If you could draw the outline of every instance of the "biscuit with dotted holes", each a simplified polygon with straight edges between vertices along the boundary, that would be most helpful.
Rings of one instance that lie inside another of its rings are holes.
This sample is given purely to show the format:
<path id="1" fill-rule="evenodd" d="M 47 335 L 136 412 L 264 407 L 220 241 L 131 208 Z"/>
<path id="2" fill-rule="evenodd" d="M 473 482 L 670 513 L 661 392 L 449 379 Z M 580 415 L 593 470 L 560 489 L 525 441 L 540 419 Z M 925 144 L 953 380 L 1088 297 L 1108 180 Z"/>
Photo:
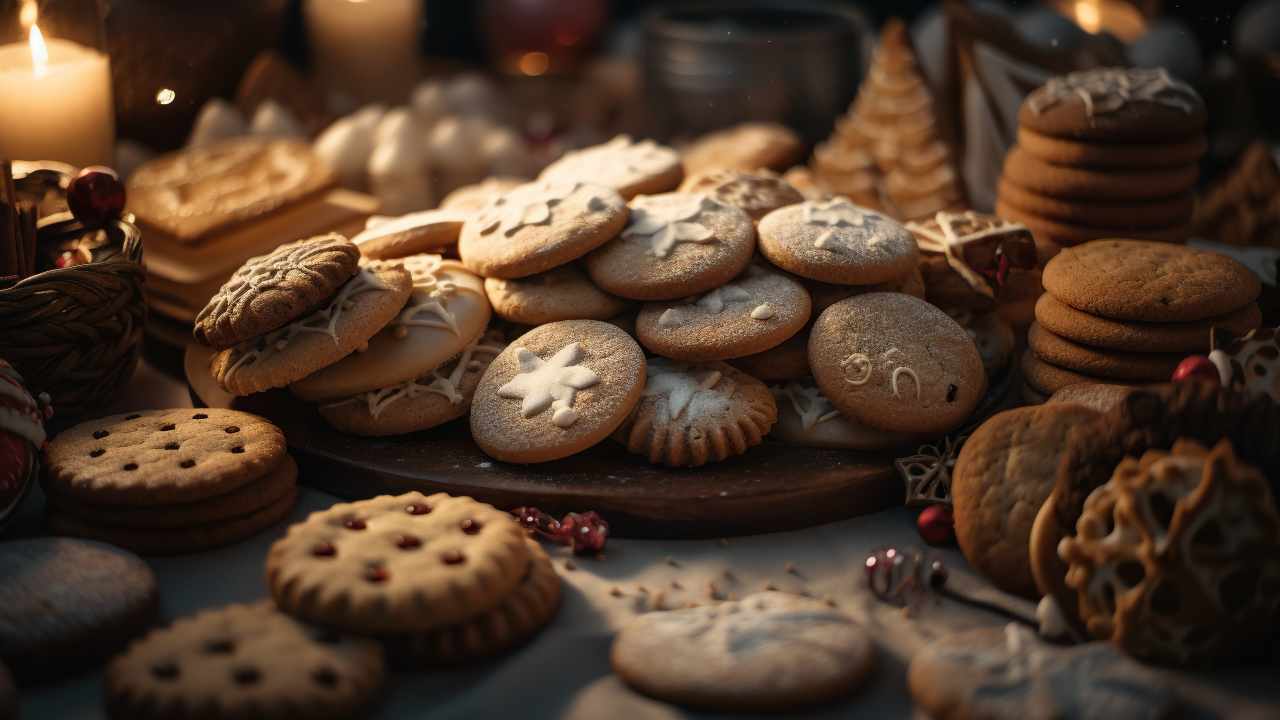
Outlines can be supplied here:
<path id="1" fill-rule="evenodd" d="M 268 586 L 278 606 L 290 614 L 317 623 L 365 634 L 428 631 L 466 621 L 499 606 L 524 578 L 530 559 L 525 533 L 510 515 L 467 497 L 412 492 L 397 496 L 385 495 L 358 502 L 337 504 L 291 527 L 271 548 L 266 561 Z"/>
<path id="2" fill-rule="evenodd" d="M 339 718 L 364 717 L 378 698 L 386 676 L 382 650 L 375 641 L 338 634 L 331 630 L 310 627 L 275 609 L 268 601 L 247 605 L 231 605 L 183 618 L 142 638 L 107 666 L 105 681 L 108 716 L 133 720 L 197 718 Z"/>
<path id="3" fill-rule="evenodd" d="M 141 411 L 82 422 L 55 437 L 45 449 L 50 494 L 60 494 L 88 504 L 146 506 L 198 501 L 226 493 L 267 474 L 282 462 L 287 448 L 280 429 L 260 417 L 232 409 L 182 409 Z"/>

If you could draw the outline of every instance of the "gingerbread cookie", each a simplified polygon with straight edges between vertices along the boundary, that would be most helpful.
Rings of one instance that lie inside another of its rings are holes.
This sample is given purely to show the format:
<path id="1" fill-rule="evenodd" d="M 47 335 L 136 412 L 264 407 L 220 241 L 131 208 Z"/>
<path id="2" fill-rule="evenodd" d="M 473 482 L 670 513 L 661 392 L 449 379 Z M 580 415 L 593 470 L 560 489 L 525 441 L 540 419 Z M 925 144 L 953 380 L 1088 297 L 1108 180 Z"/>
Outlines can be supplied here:
<path id="1" fill-rule="evenodd" d="M 650 140 L 635 142 L 627 135 L 619 135 L 608 142 L 568 153 L 545 168 L 539 176 L 539 180 L 560 183 L 591 182 L 611 188 L 628 200 L 638 195 L 668 192 L 678 187 L 685 174 L 679 154 L 673 149 L 659 145 Z"/>
<path id="2" fill-rule="evenodd" d="M 1159 152 L 1154 152 L 1149 143 L 1135 144 L 1096 142 L 1085 142 L 1053 137 L 1039 133 L 1026 127 L 1020 127 L 1017 132 L 1017 144 L 1031 154 L 1055 165 L 1104 168 L 1140 168 L 1175 167 L 1198 162 L 1208 149 L 1208 142 L 1202 135 L 1193 134 L 1180 141 L 1159 143 Z"/>
<path id="3" fill-rule="evenodd" d="M 774 123 L 748 122 L 703 135 L 683 150 L 683 160 L 686 172 L 690 174 L 722 170 L 751 172 L 763 169 L 780 171 L 791 166 L 802 159 L 804 154 L 804 144 L 797 134 L 785 126 Z"/>
<path id="4" fill-rule="evenodd" d="M 724 169 L 703 172 L 687 177 L 678 190 L 682 193 L 705 194 L 716 200 L 740 209 L 747 213 L 755 222 L 774 210 L 790 205 L 804 202 L 805 198 L 798 190 L 781 177 L 767 170 L 746 171 Z"/>
<path id="5" fill-rule="evenodd" d="M 306 316 L 274 331 L 221 351 L 212 358 L 210 369 L 215 380 L 226 390 L 235 395 L 246 395 L 288 385 L 340 360 L 366 343 L 400 312 L 412 292 L 411 274 L 399 265 L 380 262 L 362 268 L 326 305 Z"/>
<path id="6" fill-rule="evenodd" d="M 459 187 L 444 196 L 439 205 L 439 209 L 470 213 L 477 212 L 499 197 L 527 183 L 526 179 L 502 176 L 492 176 L 480 182 Z"/>
<path id="7" fill-rule="evenodd" d="M 960 212 L 941 211 L 926 220 L 907 223 L 905 227 L 916 239 L 932 277 L 945 276 L 947 267 L 973 292 L 990 299 L 994 299 L 1011 272 L 1030 270 L 1037 266 L 1035 242 L 1031 232 L 1024 226 L 997 216 L 970 211 Z M 963 301 L 941 305 L 944 307 L 971 308 L 966 296 L 972 294 L 962 287 L 957 287 Z M 955 279 L 942 277 L 936 291 L 930 284 L 930 293 L 946 294 L 948 281 L 955 286 Z M 945 259 L 945 268 L 938 260 Z"/>
<path id="8" fill-rule="evenodd" d="M 0 572 L 6 580 L 0 586 L 0 657 L 24 682 L 45 679 L 83 668 L 112 654 L 153 622 L 158 610 L 159 594 L 154 574 L 144 562 L 129 552 L 100 543 L 60 538 L 40 538 L 0 542 Z"/>
<path id="9" fill-rule="evenodd" d="M 881 451 L 901 445 L 910 439 L 905 434 L 888 432 L 869 427 L 855 421 L 840 413 L 809 379 L 770 388 L 778 407 L 778 421 L 770 436 L 789 444 L 810 447 L 871 451 Z"/>
<path id="10" fill-rule="evenodd" d="M 462 622 L 498 607 L 525 576 L 530 559 L 524 532 L 510 515 L 466 497 L 412 492 L 397 496 L 385 495 L 353 503 L 339 503 L 292 526 L 284 537 L 273 545 L 267 557 L 267 581 L 272 595 L 280 608 L 302 619 L 363 634 L 430 631 Z"/>
<path id="11" fill-rule="evenodd" d="M 758 353 L 777 346 L 800 331 L 809 322 L 812 301 L 799 283 L 782 274 L 754 264 L 744 274 L 732 282 L 700 296 L 677 303 L 646 303 L 637 317 L 636 334 L 641 343 L 653 353 L 674 359 L 694 362 L 735 358 Z"/>
<path id="12" fill-rule="evenodd" d="M 1098 68 L 1052 78 L 1026 98 L 1019 111 L 1019 126 L 1049 137 L 1080 141 L 1148 143 L 1151 156 L 1165 153 L 1165 140 L 1177 143 L 1195 138 L 1202 133 L 1206 123 L 1205 106 L 1198 94 L 1188 85 L 1171 77 L 1164 68 Z"/>
<path id="13" fill-rule="evenodd" d="M 496 198 L 472 216 L 464 225 L 460 236 L 458 250 L 464 264 L 475 273 L 484 277 L 518 278 L 537 274 L 571 262 L 614 238 L 626 223 L 628 212 L 623 198 L 609 188 L 584 182 L 543 180 L 521 186 Z"/>
<path id="14" fill-rule="evenodd" d="M 782 382 L 801 379 L 811 375 L 808 360 L 808 343 L 809 333 L 802 330 L 781 344 L 762 352 L 730 360 L 729 364 L 759 380 L 766 382 Z"/>
<path id="15" fill-rule="evenodd" d="M 193 332 L 196 340 L 220 349 L 228 348 L 257 336 L 276 330 L 314 311 L 329 301 L 342 285 L 350 280 L 358 271 L 359 249 L 340 235 L 332 234 L 283 245 L 267 255 L 251 258 L 235 272 L 196 317 Z"/>
<path id="16" fill-rule="evenodd" d="M 874 293 L 843 300 L 824 311 L 812 328 L 809 349 L 810 363 L 819 388 L 841 412 L 864 424 L 887 431 L 925 434 L 948 432 L 966 420 L 986 391 L 986 373 L 972 338 L 953 319 L 925 301 L 899 293 Z"/>
<path id="17" fill-rule="evenodd" d="M 1009 273 L 998 304 L 994 311 L 1011 326 L 1019 335 L 1023 334 L 1035 319 L 1035 305 L 1039 298 L 1043 296 L 1042 272 L 1039 268 L 1031 270 L 1014 270 Z"/>
<path id="18" fill-rule="evenodd" d="M 478 339 L 489 323 L 491 312 L 482 281 L 458 262 L 444 259 L 437 255 L 417 255 L 405 259 L 404 267 L 412 277 L 413 289 L 408 301 L 398 315 L 354 353 L 291 384 L 290 389 L 296 396 L 311 402 L 330 401 L 376 390 L 416 379 L 439 367 Z"/>
<path id="19" fill-rule="evenodd" d="M 801 278 L 802 283 L 811 296 L 814 316 L 818 314 L 835 303 L 853 296 L 874 292 L 899 292 L 922 299 L 926 297 L 925 279 L 918 267 L 902 277 L 892 281 L 870 285 L 838 285 Z"/>
<path id="20" fill-rule="evenodd" d="M 660 358 L 648 359 L 644 395 L 635 410 L 616 436 L 630 452 L 647 457 L 651 463 L 677 467 L 695 467 L 745 453 L 750 448 L 761 443 L 777 419 L 777 407 L 766 386 L 758 380 L 724 363 L 714 362 L 701 365 L 687 365 Z"/>
<path id="21" fill-rule="evenodd" d="M 1005 180 L 1026 190 L 1054 198 L 1087 200 L 1102 198 L 1110 202 L 1121 200 L 1145 201 L 1165 198 L 1185 192 L 1194 186 L 1199 176 L 1199 167 L 1195 164 L 1146 170 L 1090 169 L 1052 165 L 1015 146 L 1006 157 L 1002 176 Z"/>
<path id="22" fill-rule="evenodd" d="M 623 423 L 639 401 L 644 387 L 644 355 L 637 343 L 618 327 L 599 321 L 581 320 L 546 324 L 521 336 L 497 357 L 487 369 L 474 396 L 470 425 L 475 441 L 485 453 L 502 461 L 518 463 L 544 462 L 573 455 L 607 438 Z"/>
<path id="23" fill-rule="evenodd" d="M 1022 355 L 1020 366 L 1024 381 L 1033 389 L 1046 396 L 1050 396 L 1062 389 L 1069 386 L 1082 383 L 1092 384 L 1097 383 L 1106 383 L 1106 381 L 1052 365 L 1042 361 L 1032 350 L 1028 349 Z"/>
<path id="24" fill-rule="evenodd" d="M 1053 488 L 1061 445 L 1072 426 L 1094 420 L 1099 413 L 1082 405 L 1059 403 L 1004 411 L 989 418 L 964 442 L 952 473 L 951 493 L 957 541 L 966 558 L 973 567 L 1002 590 L 1036 599 L 1038 594 L 1028 558 L 1029 536 L 1038 510 Z"/>
<path id="25" fill-rule="evenodd" d="M 1059 199 L 1025 189 L 1003 178 L 998 187 L 999 204 L 1023 215 L 1068 225 L 1098 228 L 1158 229 L 1187 225 L 1192 219 L 1195 201 L 1195 195 L 1189 191 L 1149 201 L 1107 202 L 1095 199 L 1084 202 Z"/>
<path id="26" fill-rule="evenodd" d="M 1241 335 L 1261 325 L 1262 315 L 1256 303 L 1250 303 L 1236 311 L 1198 321 L 1169 323 L 1116 321 L 1077 310 L 1048 294 L 1043 294 L 1037 302 L 1035 308 L 1036 320 L 1042 328 L 1054 334 L 1078 343 L 1099 348 L 1126 352 L 1160 352 L 1177 353 L 1182 355 L 1204 353 L 1209 346 L 1211 329 L 1218 327 Z"/>
<path id="27" fill-rule="evenodd" d="M 844 199 L 823 202 L 807 202 L 776 210 L 759 222 L 760 250 L 772 263 L 785 270 L 810 279 L 837 284 L 865 285 L 892 281 L 910 273 L 918 263 L 916 240 L 901 224 L 879 213 L 857 206 Z"/>
<path id="28" fill-rule="evenodd" d="M 1028 343 L 1031 350 L 1043 361 L 1062 368 L 1103 379 L 1142 381 L 1166 381 L 1185 356 L 1179 353 L 1130 353 L 1092 348 L 1074 343 L 1043 329 L 1037 324 L 1032 324 L 1028 334 Z"/>
<path id="29" fill-rule="evenodd" d="M 794 712 L 843 697 L 857 690 L 874 667 L 875 646 L 867 632 L 846 615 L 820 601 L 779 592 L 765 592 L 718 604 L 646 614 L 633 620 L 616 635 L 611 652 L 611 665 L 624 682 L 641 693 L 686 707 L 717 712 Z"/>
<path id="30" fill-rule="evenodd" d="M 583 319 L 607 320 L 624 312 L 630 306 L 626 301 L 600 290 L 578 265 L 570 264 L 540 274 L 513 280 L 489 278 L 484 281 L 485 291 L 497 315 L 507 321 L 531 326 L 564 320 Z"/>
<path id="31" fill-rule="evenodd" d="M 1078 247 L 1066 249 L 1045 267 L 1043 278 L 1045 290 L 1065 304 L 1089 314 L 1119 320 L 1154 322 L 1193 322 L 1234 312 L 1253 302 L 1259 295 L 1261 287 L 1258 278 L 1241 264 L 1225 256 L 1182 246 L 1139 241 L 1099 240 Z"/>
<path id="32" fill-rule="evenodd" d="M 634 300 L 669 300 L 705 292 L 725 284 L 743 271 L 750 262 L 755 249 L 755 230 L 750 219 L 743 211 L 702 194 L 669 193 L 662 195 L 637 197 L 630 203 L 630 218 L 621 235 L 588 255 L 585 263 L 593 281 L 607 292 Z"/>
<path id="33" fill-rule="evenodd" d="M 456 245 L 463 225 L 469 214 L 461 211 L 441 210 L 428 210 L 390 218 L 370 218 L 365 230 L 351 239 L 365 258 L 374 259 L 386 259 L 401 258 L 421 253 L 438 252 Z"/>
<path id="34" fill-rule="evenodd" d="M 236 605 L 200 612 L 147 635 L 110 663 L 106 671 L 106 706 L 109 717 L 142 720 L 166 718 L 233 718 L 250 717 L 271 720 L 301 717 L 338 718 L 365 716 L 377 701 L 385 676 L 382 650 L 374 641 L 310 627 L 284 614 L 265 601 L 250 605 Z"/>

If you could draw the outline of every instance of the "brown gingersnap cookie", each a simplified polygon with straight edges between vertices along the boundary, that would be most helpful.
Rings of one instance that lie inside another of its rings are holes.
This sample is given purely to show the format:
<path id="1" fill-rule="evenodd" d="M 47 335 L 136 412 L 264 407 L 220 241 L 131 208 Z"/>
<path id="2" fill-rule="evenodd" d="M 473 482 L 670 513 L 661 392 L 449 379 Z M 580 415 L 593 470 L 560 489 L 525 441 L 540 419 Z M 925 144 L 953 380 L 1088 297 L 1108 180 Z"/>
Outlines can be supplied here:
<path id="1" fill-rule="evenodd" d="M 1031 154 L 1051 164 L 1078 167 L 1107 168 L 1138 168 L 1173 167 L 1198 162 L 1208 150 L 1208 142 L 1202 134 L 1195 133 L 1180 141 L 1163 142 L 1158 145 L 1111 142 L 1085 142 L 1054 137 L 1036 132 L 1026 127 L 1019 127 L 1017 134 L 1017 144 Z"/>
<path id="2" fill-rule="evenodd" d="M 701 194 L 670 193 L 660 195 L 640 196 L 631 201 L 629 221 L 619 236 L 590 253 L 585 260 L 586 268 L 594 282 L 607 292 L 634 300 L 669 300 L 706 292 L 730 281 L 747 267 L 755 250 L 755 229 L 749 216 L 737 208 Z"/>
<path id="3" fill-rule="evenodd" d="M 1065 304 L 1087 313 L 1117 320 L 1156 322 L 1192 322 L 1237 311 L 1257 298 L 1261 287 L 1258 278 L 1240 263 L 1226 256 L 1178 245 L 1128 240 L 1100 240 L 1065 250 L 1045 266 L 1043 281 L 1046 291 Z"/>
<path id="4" fill-rule="evenodd" d="M 197 501 L 227 493 L 270 472 L 284 460 L 286 447 L 282 432 L 268 421 L 253 415 L 229 409 L 183 409 L 142 411 L 83 422 L 57 435 L 46 447 L 47 491 L 89 504 L 148 506 Z"/>
<path id="5" fill-rule="evenodd" d="M 1068 431 L 1075 425 L 1093 420 L 1099 413 L 1082 405 L 1059 403 L 1004 411 L 989 418 L 964 442 L 952 473 L 951 491 L 957 541 L 966 558 L 973 567 L 1001 589 L 1030 598 L 1038 597 L 1028 558 L 1028 543 L 1032 526 L 1041 504 L 1053 489 L 1060 449 Z"/>
<path id="6" fill-rule="evenodd" d="M 1028 227 L 1036 235 L 1038 251 L 1045 242 L 1058 246 L 1072 246 L 1103 238 L 1119 238 L 1149 240 L 1170 243 L 1182 243 L 1189 237 L 1190 227 L 1187 223 L 1153 228 L 1104 227 L 1082 225 L 1052 220 L 1011 206 L 1002 200 L 997 200 L 997 212 Z M 1056 256 L 1056 251 L 1049 257 Z"/>
<path id="7" fill-rule="evenodd" d="M 507 321 L 531 326 L 564 320 L 583 319 L 606 320 L 622 313 L 630 306 L 627 301 L 603 291 L 592 282 L 582 268 L 575 264 L 569 264 L 535 275 L 517 279 L 487 278 L 484 283 L 485 291 L 497 315 Z"/>
<path id="8" fill-rule="evenodd" d="M 1099 349 L 1077 344 L 1043 329 L 1037 322 L 1029 328 L 1028 346 L 1042 360 L 1058 367 L 1101 378 L 1117 380 L 1146 381 L 1166 381 L 1185 356 L 1181 353 L 1157 353 L 1127 352 Z"/>
<path id="9" fill-rule="evenodd" d="M 469 218 L 463 227 L 458 248 L 463 264 L 482 277 L 518 278 L 537 274 L 571 262 L 612 239 L 626 223 L 628 212 L 623 198 L 610 188 L 584 182 L 544 180 L 523 185 L 496 198 Z"/>
<path id="10" fill-rule="evenodd" d="M 1032 387 L 1027 382 L 1023 381 L 1018 384 L 1019 398 L 1024 405 L 1040 405 L 1045 403 L 1049 400 L 1049 396 L 1044 394 Z"/>
<path id="11" fill-rule="evenodd" d="M 1173 78 L 1164 68 L 1097 68 L 1054 77 L 1027 97 L 1019 111 L 1019 126 L 1050 137 L 1081 141 L 1148 143 L 1152 155 L 1163 153 L 1165 141 L 1181 142 L 1202 133 L 1206 123 L 1205 106 L 1198 94 L 1188 85 Z"/>
<path id="12" fill-rule="evenodd" d="M 781 171 L 801 160 L 804 154 L 804 143 L 791 129 L 775 123 L 747 122 L 703 135 L 682 150 L 683 161 L 687 174 L 710 172 L 722 170 L 751 172 L 763 169 Z"/>
<path id="13" fill-rule="evenodd" d="M 367 342 L 393 319 L 405 305 L 413 287 L 410 273 L 400 265 L 381 260 L 362 268 L 321 308 L 276 330 L 219 352 L 212 358 L 210 368 L 214 379 L 226 390 L 235 395 L 248 395 L 293 383 L 344 358 Z"/>
<path id="14" fill-rule="evenodd" d="M 1044 293 L 1042 282 L 1042 270 L 1038 268 L 1031 270 L 1011 270 L 1001 291 L 999 301 L 994 311 L 1011 326 L 1019 335 L 1023 334 L 1035 319 L 1034 309 L 1037 301 Z"/>
<path id="15" fill-rule="evenodd" d="M 747 171 L 723 169 L 702 172 L 686 178 L 679 188 L 679 192 L 705 194 L 716 200 L 738 208 L 747 213 L 754 221 L 758 221 L 770 212 L 785 206 L 803 202 L 805 198 L 800 192 L 783 178 L 767 170 Z"/>
<path id="16" fill-rule="evenodd" d="M 922 434 L 946 432 L 964 423 L 986 391 L 986 373 L 973 340 L 963 328 L 941 310 L 924 301 L 901 293 L 873 293 L 844 300 L 828 308 L 816 321 L 811 332 L 809 350 L 810 363 L 819 388 L 838 410 L 858 421 L 881 430 Z"/>
<path id="17" fill-rule="evenodd" d="M 998 205 L 1028 217 L 1040 218 L 1066 225 L 1099 228 L 1159 229 L 1187 225 L 1192 219 L 1196 198 L 1191 191 L 1150 201 L 1114 202 L 1071 200 L 1063 200 L 1027 190 L 1003 178 L 998 186 Z"/>
<path id="18" fill-rule="evenodd" d="M 716 362 L 690 366 L 660 357 L 647 360 L 646 381 L 643 397 L 630 417 L 614 436 L 631 452 L 646 457 L 651 463 L 677 467 L 695 467 L 745 453 L 750 448 L 761 443 L 777 419 L 777 407 L 767 387 L 760 381 L 724 363 Z"/>
<path id="19" fill-rule="evenodd" d="M 776 266 L 800 276 L 829 283 L 863 285 L 893 281 L 910 273 L 919 262 L 915 238 L 906 228 L 890 218 L 842 199 L 823 202 L 807 202 L 775 210 L 759 222 L 760 251 Z"/>
<path id="20" fill-rule="evenodd" d="M 1110 381 L 1086 375 L 1052 365 L 1039 358 L 1029 347 L 1023 354 L 1020 364 L 1024 382 L 1033 389 L 1046 396 L 1050 396 L 1062 389 L 1071 385 L 1083 383 L 1087 384 L 1100 383 L 1107 384 L 1118 383 L 1118 381 Z"/>
<path id="21" fill-rule="evenodd" d="M 637 317 L 636 334 L 641 343 L 651 352 L 665 357 L 692 362 L 729 359 L 758 353 L 777 346 L 800 331 L 810 320 L 811 302 L 806 291 L 798 282 L 783 274 L 754 263 L 745 273 L 731 283 L 715 289 L 701 296 L 676 303 L 645 303 Z"/>
<path id="22" fill-rule="evenodd" d="M 1002 177 L 1024 189 L 1054 198 L 1088 200 L 1103 198 L 1111 202 L 1119 200 L 1151 200 L 1165 198 L 1194 189 L 1200 170 L 1195 164 L 1147 170 L 1089 169 L 1052 165 L 1015 146 L 1006 157 Z"/>
<path id="23" fill-rule="evenodd" d="M 874 292 L 899 292 L 922 299 L 926 297 L 925 282 L 919 266 L 900 278 L 887 282 L 870 285 L 841 285 L 821 282 L 804 278 L 798 278 L 809 293 L 812 300 L 814 316 L 819 314 L 829 306 L 849 297 Z"/>
<path id="24" fill-rule="evenodd" d="M 642 615 L 623 627 L 614 640 L 610 656 L 613 669 L 625 683 L 641 693 L 682 706 L 718 712 L 793 712 L 851 694 L 860 687 L 874 666 L 875 646 L 867 632 L 850 617 L 818 600 L 777 592 L 762 592 L 735 601 Z"/>
<path id="25" fill-rule="evenodd" d="M 656 194 L 674 190 L 684 178 L 684 171 L 680 156 L 676 151 L 649 140 L 636 142 L 626 135 L 619 135 L 608 142 L 567 153 L 544 169 L 537 179 L 557 183 L 591 182 L 611 188 L 627 200 L 642 194 Z"/>
<path id="26" fill-rule="evenodd" d="M 305 625 L 274 608 L 268 601 L 247 605 L 231 605 L 183 618 L 142 638 L 109 664 L 106 671 L 106 707 L 110 717 L 134 720 L 255 717 L 266 720 L 293 718 L 352 718 L 365 715 L 377 701 L 384 679 L 383 651 L 376 642 Z"/>
<path id="27" fill-rule="evenodd" d="M 728 360 L 729 364 L 759 380 L 766 382 L 782 382 L 801 379 L 810 375 L 808 359 L 808 344 L 809 332 L 802 330 L 781 344 L 762 352 Z"/>
<path id="28" fill-rule="evenodd" d="M 283 245 L 269 254 L 252 258 L 239 268 L 198 314 L 194 323 L 193 334 L 198 341 L 220 349 L 227 348 L 278 329 L 314 311 L 329 301 L 342 285 L 356 275 L 360 253 L 356 245 L 339 235 L 330 234 Z"/>
<path id="29" fill-rule="evenodd" d="M 1037 302 L 1035 308 L 1036 320 L 1042 328 L 1064 338 L 1082 344 L 1105 349 L 1134 352 L 1159 352 L 1178 353 L 1182 355 L 1207 353 L 1210 345 L 1211 328 L 1220 327 L 1237 334 L 1243 334 L 1261 325 L 1262 315 L 1256 303 L 1250 303 L 1236 311 L 1198 321 L 1163 323 L 1122 321 L 1112 320 L 1077 310 L 1048 294 L 1043 294 Z"/>
<path id="30" fill-rule="evenodd" d="M 469 214 L 461 211 L 447 210 L 428 210 L 390 218 L 370 219 L 365 230 L 353 237 L 352 241 L 358 248 L 363 257 L 371 259 L 386 259 L 401 258 L 421 253 L 438 252 L 456 245 L 463 225 Z"/>
<path id="31" fill-rule="evenodd" d="M 880 451 L 904 445 L 911 440 L 911 435 L 884 431 L 869 427 L 851 419 L 838 411 L 821 393 L 810 378 L 770 388 L 778 407 L 778 420 L 770 436 L 787 444 L 809 447 L 871 451 Z"/>
<path id="32" fill-rule="evenodd" d="M 510 515 L 467 497 L 412 492 L 397 496 L 386 495 L 352 503 L 339 503 L 290 527 L 286 535 L 272 546 L 267 558 L 267 582 L 273 598 L 282 610 L 302 619 L 363 634 L 429 631 L 463 622 L 498 607 L 524 577 L 530 560 L 524 532 Z"/>
<path id="33" fill-rule="evenodd" d="M 545 462 L 573 455 L 604 440 L 623 423 L 639 401 L 644 387 L 644 354 L 632 338 L 614 325 L 594 320 L 575 320 L 542 325 L 516 339 L 490 364 L 476 390 L 471 413 L 471 431 L 476 442 L 486 454 L 503 461 L 517 463 Z"/>
<path id="34" fill-rule="evenodd" d="M 446 195 L 441 201 L 439 206 L 440 210 L 449 210 L 470 213 L 478 212 L 495 199 L 527 183 L 527 179 L 502 176 L 493 176 L 479 182 L 457 188 Z"/>

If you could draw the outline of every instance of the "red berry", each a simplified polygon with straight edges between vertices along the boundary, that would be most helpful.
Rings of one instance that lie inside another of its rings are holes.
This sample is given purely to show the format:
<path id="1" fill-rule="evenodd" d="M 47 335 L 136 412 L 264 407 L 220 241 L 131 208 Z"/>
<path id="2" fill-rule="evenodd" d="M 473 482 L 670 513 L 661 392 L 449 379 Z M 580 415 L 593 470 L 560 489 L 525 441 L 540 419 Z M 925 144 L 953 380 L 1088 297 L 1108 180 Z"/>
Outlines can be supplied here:
<path id="1" fill-rule="evenodd" d="M 562 534 L 567 537 L 572 543 L 574 553 L 580 555 L 598 554 L 604 550 L 608 537 L 609 525 L 595 510 L 584 513 L 570 513 L 562 520 L 560 527 Z"/>
<path id="2" fill-rule="evenodd" d="M 68 206 L 75 218 L 88 228 L 99 228 L 123 214 L 126 198 L 125 186 L 116 171 L 103 166 L 91 166 L 83 169 L 69 184 L 67 194 Z"/>
<path id="3" fill-rule="evenodd" d="M 945 505 L 933 505 L 924 509 L 917 518 L 917 525 L 919 533 L 926 543 L 933 545 L 942 545 L 954 542 L 954 521 L 951 509 Z"/>
<path id="4" fill-rule="evenodd" d="M 1191 355 L 1181 361 L 1172 374 L 1171 378 L 1172 382 L 1180 382 L 1191 379 L 1211 382 L 1215 384 L 1220 383 L 1220 375 L 1216 365 L 1207 356 L 1197 355 Z"/>

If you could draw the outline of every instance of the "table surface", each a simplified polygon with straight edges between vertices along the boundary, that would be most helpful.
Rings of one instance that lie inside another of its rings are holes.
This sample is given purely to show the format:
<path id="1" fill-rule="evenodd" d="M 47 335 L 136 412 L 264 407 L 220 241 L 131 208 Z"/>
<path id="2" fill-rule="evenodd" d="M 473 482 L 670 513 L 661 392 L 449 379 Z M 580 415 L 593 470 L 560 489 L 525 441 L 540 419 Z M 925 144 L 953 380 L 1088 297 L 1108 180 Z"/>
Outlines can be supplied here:
<path id="1" fill-rule="evenodd" d="M 868 551 L 890 543 L 902 547 L 920 545 L 909 510 L 897 509 L 799 531 L 722 540 L 680 541 L 611 540 L 605 559 L 572 558 L 563 548 L 550 549 L 564 582 L 565 602 L 555 620 L 532 643 L 500 659 L 460 669 L 394 674 L 377 718 L 486 718 L 518 707 L 521 718 L 680 718 L 697 716 L 628 691 L 610 671 L 607 655 L 614 632 L 644 609 L 655 593 L 662 592 L 669 607 L 707 599 L 712 581 L 723 591 L 746 595 L 771 583 L 781 590 L 802 591 L 830 598 L 869 629 L 879 644 L 878 666 L 863 692 L 844 703 L 816 713 L 814 717 L 908 718 L 913 714 L 904 676 L 912 653 L 932 638 L 969 628 L 1003 624 L 1003 618 L 947 599 L 932 600 L 913 616 L 876 600 L 865 587 L 862 563 Z M 201 554 L 150 560 L 161 585 L 163 615 L 166 620 L 229 603 L 252 601 L 266 597 L 262 566 L 268 546 L 292 523 L 335 502 L 335 498 L 307 488 L 289 520 L 241 544 Z M 1226 668 L 1206 674 L 1179 673 L 1178 684 L 1214 715 L 1228 717 L 1280 717 L 1280 675 L 1274 667 Z M 23 692 L 23 718 L 101 718 L 102 676 L 97 671 Z M 144 365 L 114 411 L 190 405 L 184 385 Z M 949 566 L 954 589 L 1031 616 L 1032 604 L 1000 593 L 972 575 L 958 551 L 935 551 Z"/>

